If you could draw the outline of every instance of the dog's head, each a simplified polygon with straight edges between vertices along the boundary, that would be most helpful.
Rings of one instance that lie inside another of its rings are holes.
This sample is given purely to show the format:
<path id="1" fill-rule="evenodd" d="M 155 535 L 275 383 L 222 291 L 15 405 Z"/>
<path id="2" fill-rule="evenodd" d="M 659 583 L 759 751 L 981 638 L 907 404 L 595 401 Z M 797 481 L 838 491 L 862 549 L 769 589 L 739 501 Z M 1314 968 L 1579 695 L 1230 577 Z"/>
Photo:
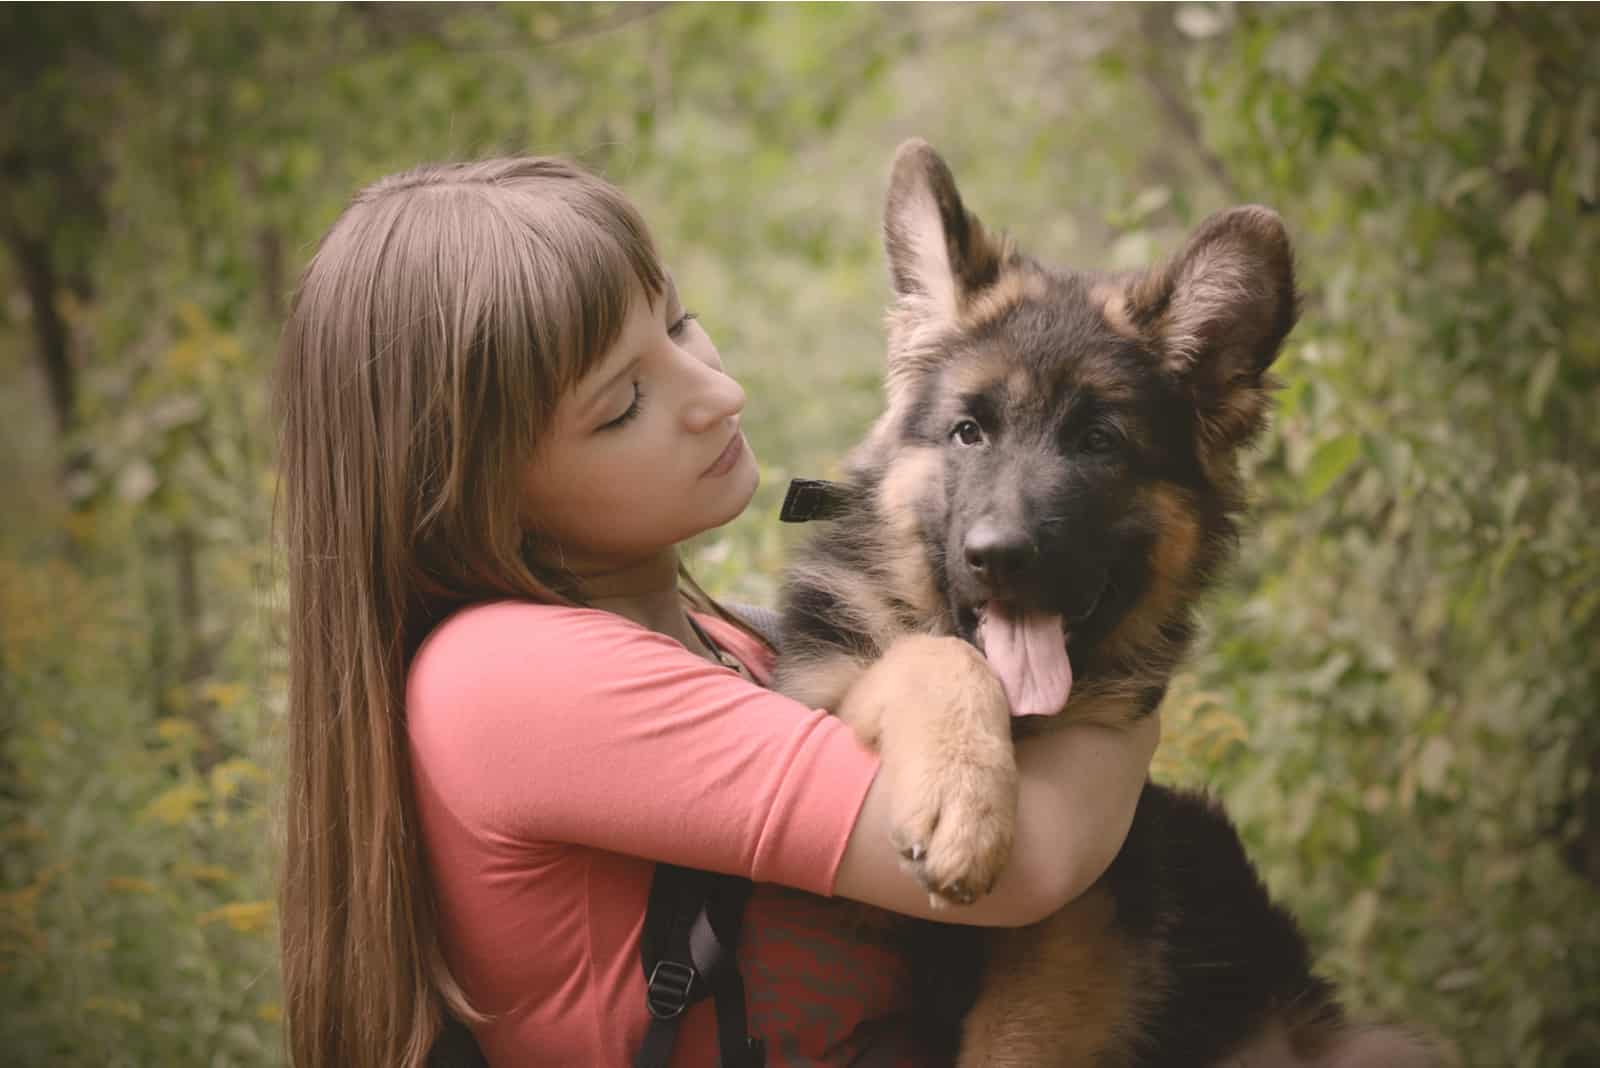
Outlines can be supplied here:
<path id="1" fill-rule="evenodd" d="M 1070 647 L 1076 667 L 1141 655 L 1186 619 L 1188 605 L 1223 552 L 1239 502 L 1237 454 L 1264 426 L 1270 383 L 1266 373 L 1296 318 L 1297 301 L 1289 239 L 1278 215 L 1262 207 L 1239 207 L 1207 219 L 1169 262 L 1142 272 L 1112 277 L 1046 267 L 1018 253 L 965 209 L 948 166 L 926 143 L 911 140 L 896 153 L 885 217 L 885 240 L 895 300 L 889 316 L 888 408 L 873 437 L 893 440 L 896 460 L 885 473 L 885 495 L 901 513 L 916 515 L 935 585 L 963 634 L 981 642 L 1004 677 L 1007 662 L 1048 670 L 1049 645 Z M 1052 701 L 1049 683 L 1035 699 Z"/>

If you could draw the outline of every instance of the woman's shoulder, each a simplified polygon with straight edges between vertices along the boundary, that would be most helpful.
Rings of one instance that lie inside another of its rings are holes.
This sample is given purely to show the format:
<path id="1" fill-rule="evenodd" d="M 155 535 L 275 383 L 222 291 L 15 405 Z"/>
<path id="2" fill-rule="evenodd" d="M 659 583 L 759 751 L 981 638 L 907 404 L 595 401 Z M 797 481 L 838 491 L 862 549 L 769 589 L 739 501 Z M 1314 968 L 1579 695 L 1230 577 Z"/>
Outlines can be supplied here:
<path id="1" fill-rule="evenodd" d="M 455 611 L 434 627 L 423 647 L 444 635 L 478 637 L 490 633 L 524 630 L 555 632 L 581 627 L 606 626 L 638 627 L 629 620 L 612 612 L 581 606 L 506 599 L 467 605 Z"/>
<path id="2" fill-rule="evenodd" d="M 502 689 L 525 697 L 529 683 L 537 680 L 547 687 L 554 682 L 583 675 L 588 664 L 613 663 L 619 655 L 634 660 L 642 649 L 666 652 L 679 648 L 669 639 L 616 614 L 597 609 L 506 600 L 463 607 L 442 621 L 425 638 L 412 659 L 407 675 L 407 702 L 410 706 L 456 700 L 468 696 L 487 697 Z"/>
<path id="3" fill-rule="evenodd" d="M 592 696 L 586 689 L 616 675 L 623 664 L 632 679 L 670 678 L 706 665 L 671 638 L 615 613 L 586 607 L 505 600 L 463 607 L 441 622 L 424 639 L 413 658 L 407 674 L 407 703 L 414 711 L 419 705 L 459 703 L 464 697 L 481 701 L 501 692 L 525 698 L 533 685 L 549 699 L 570 688 L 576 697 Z M 760 641 L 721 619 L 696 613 L 696 618 L 718 643 L 745 663 L 764 684 L 770 676 L 773 654 Z"/>
<path id="4" fill-rule="evenodd" d="M 667 640 L 626 618 L 600 609 L 525 601 L 504 600 L 471 605 L 458 610 L 436 625 L 423 641 L 413 660 L 413 671 L 418 665 L 458 659 L 503 661 L 507 657 L 525 658 L 549 655 L 564 655 L 576 647 L 599 642 Z"/>

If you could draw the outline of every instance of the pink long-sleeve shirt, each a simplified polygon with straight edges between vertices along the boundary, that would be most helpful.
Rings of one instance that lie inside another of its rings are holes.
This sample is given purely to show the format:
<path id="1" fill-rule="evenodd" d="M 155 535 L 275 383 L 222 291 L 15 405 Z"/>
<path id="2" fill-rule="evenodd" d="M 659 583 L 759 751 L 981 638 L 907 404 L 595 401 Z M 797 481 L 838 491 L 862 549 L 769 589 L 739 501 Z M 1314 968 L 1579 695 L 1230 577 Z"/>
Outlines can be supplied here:
<path id="1" fill-rule="evenodd" d="M 641 1042 L 648 1022 L 638 946 L 655 861 L 746 876 L 759 884 L 748 905 L 738 959 L 746 981 L 751 1031 L 768 1041 L 768 1065 L 847 1064 L 869 1046 L 901 1051 L 900 1063 L 910 1062 L 907 964 L 891 942 L 845 923 L 830 895 L 845 846 L 878 762 L 837 719 L 777 695 L 620 616 L 597 610 L 501 601 L 462 610 L 431 632 L 411 663 L 406 696 L 411 759 L 425 851 L 437 892 L 445 956 L 475 1007 L 492 1017 L 474 1033 L 495 1068 L 528 1065 L 627 1066 Z M 714 1007 L 707 999 L 687 1012 L 674 1053 L 674 1066 L 715 1064 Z M 771 666 L 761 645 L 716 618 L 696 617 L 713 638 L 764 681 Z"/>

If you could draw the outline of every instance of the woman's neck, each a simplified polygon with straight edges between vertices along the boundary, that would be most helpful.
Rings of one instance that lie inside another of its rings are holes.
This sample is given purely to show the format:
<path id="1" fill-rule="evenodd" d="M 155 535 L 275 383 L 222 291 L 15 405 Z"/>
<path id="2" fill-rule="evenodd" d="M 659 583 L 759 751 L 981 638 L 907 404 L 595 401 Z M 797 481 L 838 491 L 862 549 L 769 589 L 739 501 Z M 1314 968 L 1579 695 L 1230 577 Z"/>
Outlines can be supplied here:
<path id="1" fill-rule="evenodd" d="M 690 624 L 678 584 L 680 562 L 674 548 L 663 551 L 655 557 L 614 571 L 580 576 L 586 602 L 591 606 L 621 615 L 649 629 L 676 639 L 688 649 L 700 655 L 715 659 L 715 653 L 704 646 Z"/>

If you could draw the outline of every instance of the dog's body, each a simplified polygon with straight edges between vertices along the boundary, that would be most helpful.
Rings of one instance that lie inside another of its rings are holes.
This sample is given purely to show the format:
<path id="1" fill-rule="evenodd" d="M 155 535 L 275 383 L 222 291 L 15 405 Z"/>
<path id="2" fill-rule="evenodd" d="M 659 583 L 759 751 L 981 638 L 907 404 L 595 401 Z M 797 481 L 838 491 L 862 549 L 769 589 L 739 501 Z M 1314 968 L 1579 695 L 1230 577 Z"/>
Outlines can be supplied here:
<path id="1" fill-rule="evenodd" d="M 1291 253 L 1282 223 L 1266 209 L 1241 208 L 1210 219 L 1167 266 L 1129 277 L 1090 276 L 1043 267 L 987 233 L 965 209 L 945 164 L 922 142 L 908 142 L 896 157 L 884 229 L 897 301 L 891 310 L 886 411 L 848 462 L 836 516 L 802 553 L 786 579 L 778 688 L 816 707 L 832 707 L 885 755 L 917 765 L 895 844 L 932 893 L 963 903 L 990 886 L 1009 854 L 1016 787 L 1007 728 L 1030 731 L 1085 720 L 1120 728 L 1154 711 L 1192 636 L 1191 609 L 1230 551 L 1243 498 L 1236 455 L 1263 427 L 1270 385 L 1265 373 L 1297 315 Z M 1029 929 L 985 931 L 930 925 L 919 940 L 958 997 L 970 1002 L 960 1034 L 961 1064 L 1201 1068 L 1213 1065 L 1429 1065 L 1432 1054 L 1403 1035 L 1348 1026 L 1327 983 L 1311 975 L 1308 949 L 1291 916 L 1271 902 L 1224 814 L 1203 798 L 1147 785 L 1122 852 L 1096 886 L 1059 914 Z M 970 715 L 974 689 L 942 710 L 910 716 L 858 684 L 902 647 L 931 637 L 983 646 L 1019 718 Z"/>

